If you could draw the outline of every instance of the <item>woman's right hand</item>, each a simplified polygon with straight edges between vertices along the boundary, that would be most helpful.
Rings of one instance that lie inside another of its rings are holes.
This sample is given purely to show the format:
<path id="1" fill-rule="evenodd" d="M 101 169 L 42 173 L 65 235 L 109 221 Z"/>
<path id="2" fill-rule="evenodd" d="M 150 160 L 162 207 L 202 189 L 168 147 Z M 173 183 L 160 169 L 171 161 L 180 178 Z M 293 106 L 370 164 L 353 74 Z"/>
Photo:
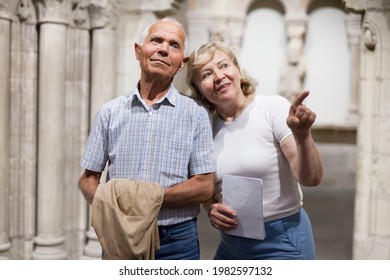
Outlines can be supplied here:
<path id="1" fill-rule="evenodd" d="M 210 222 L 212 226 L 219 230 L 223 230 L 224 231 L 228 230 L 233 229 L 237 226 L 238 222 L 237 215 L 236 217 L 236 212 L 226 205 L 222 203 L 216 203 L 214 204 L 213 204 L 209 213 Z"/>

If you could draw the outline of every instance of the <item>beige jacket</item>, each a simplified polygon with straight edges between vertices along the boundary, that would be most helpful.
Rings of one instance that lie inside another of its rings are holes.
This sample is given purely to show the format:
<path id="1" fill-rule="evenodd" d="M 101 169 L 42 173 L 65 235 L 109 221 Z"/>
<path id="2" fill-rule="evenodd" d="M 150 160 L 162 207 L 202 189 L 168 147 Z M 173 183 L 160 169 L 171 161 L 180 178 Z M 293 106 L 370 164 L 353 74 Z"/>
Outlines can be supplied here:
<path id="1" fill-rule="evenodd" d="M 114 179 L 99 185 L 95 194 L 92 205 L 92 223 L 104 253 L 103 259 L 118 259 L 122 260 L 127 259 L 140 260 L 155 259 L 155 250 L 160 249 L 160 244 L 157 221 L 157 216 L 162 204 L 164 192 L 162 187 L 156 183 L 150 183 L 128 179 Z"/>

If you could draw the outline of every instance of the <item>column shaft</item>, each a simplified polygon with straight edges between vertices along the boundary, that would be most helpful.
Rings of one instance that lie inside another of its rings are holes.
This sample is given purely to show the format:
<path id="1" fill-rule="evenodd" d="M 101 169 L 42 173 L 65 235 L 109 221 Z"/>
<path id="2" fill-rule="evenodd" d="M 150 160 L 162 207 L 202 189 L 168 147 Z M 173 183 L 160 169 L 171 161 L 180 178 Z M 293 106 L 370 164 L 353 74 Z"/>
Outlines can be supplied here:
<path id="1" fill-rule="evenodd" d="M 9 190 L 9 136 L 10 132 L 9 119 L 9 92 L 10 62 L 10 21 L 5 19 L 0 19 L 0 98 L 0 176 L 1 180 L 0 193 L 0 259 L 7 258 L 10 246 L 9 237 L 9 200 L 8 196 Z"/>
<path id="2" fill-rule="evenodd" d="M 65 103 L 66 61 L 66 34 L 67 28 L 65 24 L 45 23 L 41 23 L 40 27 L 39 52 L 39 116 L 38 129 L 39 133 L 38 146 L 38 224 L 36 242 L 37 247 L 33 255 L 33 259 L 62 259 L 66 258 L 66 254 L 64 250 L 64 244 L 65 240 L 63 227 L 64 207 L 64 155 L 65 147 L 64 142 L 65 131 L 64 127 L 65 121 Z"/>
<path id="3" fill-rule="evenodd" d="M 104 103 L 114 98 L 115 97 L 116 71 L 116 50 L 115 31 L 108 28 L 106 29 L 94 29 L 92 35 L 92 41 L 91 82 L 91 97 L 90 120 L 92 122 L 97 111 Z M 100 258 L 101 252 L 101 248 L 96 235 L 91 225 L 88 229 L 86 236 L 87 240 L 84 250 L 85 258 Z M 104 174 L 101 178 L 105 178 Z"/>

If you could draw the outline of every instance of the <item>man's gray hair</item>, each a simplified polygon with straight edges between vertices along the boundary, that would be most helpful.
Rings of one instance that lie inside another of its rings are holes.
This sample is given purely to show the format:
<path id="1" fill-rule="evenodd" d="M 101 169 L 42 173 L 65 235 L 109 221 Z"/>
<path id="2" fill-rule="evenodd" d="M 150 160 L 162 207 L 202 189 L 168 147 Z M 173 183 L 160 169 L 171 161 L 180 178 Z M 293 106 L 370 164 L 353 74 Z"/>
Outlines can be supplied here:
<path id="1" fill-rule="evenodd" d="M 184 53 L 186 57 L 188 53 L 188 40 L 186 32 L 184 26 L 178 20 L 173 18 L 165 17 L 166 18 L 159 19 L 152 23 L 144 30 L 139 38 L 137 43 L 142 46 L 146 37 L 147 37 L 150 31 L 150 28 L 154 25 L 159 22 L 170 22 L 175 24 L 180 28 L 181 28 L 185 36 L 184 45 Z"/>

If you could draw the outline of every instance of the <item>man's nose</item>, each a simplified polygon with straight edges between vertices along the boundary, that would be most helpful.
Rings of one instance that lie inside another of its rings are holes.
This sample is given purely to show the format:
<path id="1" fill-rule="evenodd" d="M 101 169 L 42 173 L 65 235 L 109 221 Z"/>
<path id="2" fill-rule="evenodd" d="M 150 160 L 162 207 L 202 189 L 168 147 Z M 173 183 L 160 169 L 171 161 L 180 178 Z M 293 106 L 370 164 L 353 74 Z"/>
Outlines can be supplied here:
<path id="1" fill-rule="evenodd" d="M 158 50 L 158 53 L 164 56 L 166 56 L 168 54 L 168 50 L 169 46 L 168 43 L 161 43 Z"/>

